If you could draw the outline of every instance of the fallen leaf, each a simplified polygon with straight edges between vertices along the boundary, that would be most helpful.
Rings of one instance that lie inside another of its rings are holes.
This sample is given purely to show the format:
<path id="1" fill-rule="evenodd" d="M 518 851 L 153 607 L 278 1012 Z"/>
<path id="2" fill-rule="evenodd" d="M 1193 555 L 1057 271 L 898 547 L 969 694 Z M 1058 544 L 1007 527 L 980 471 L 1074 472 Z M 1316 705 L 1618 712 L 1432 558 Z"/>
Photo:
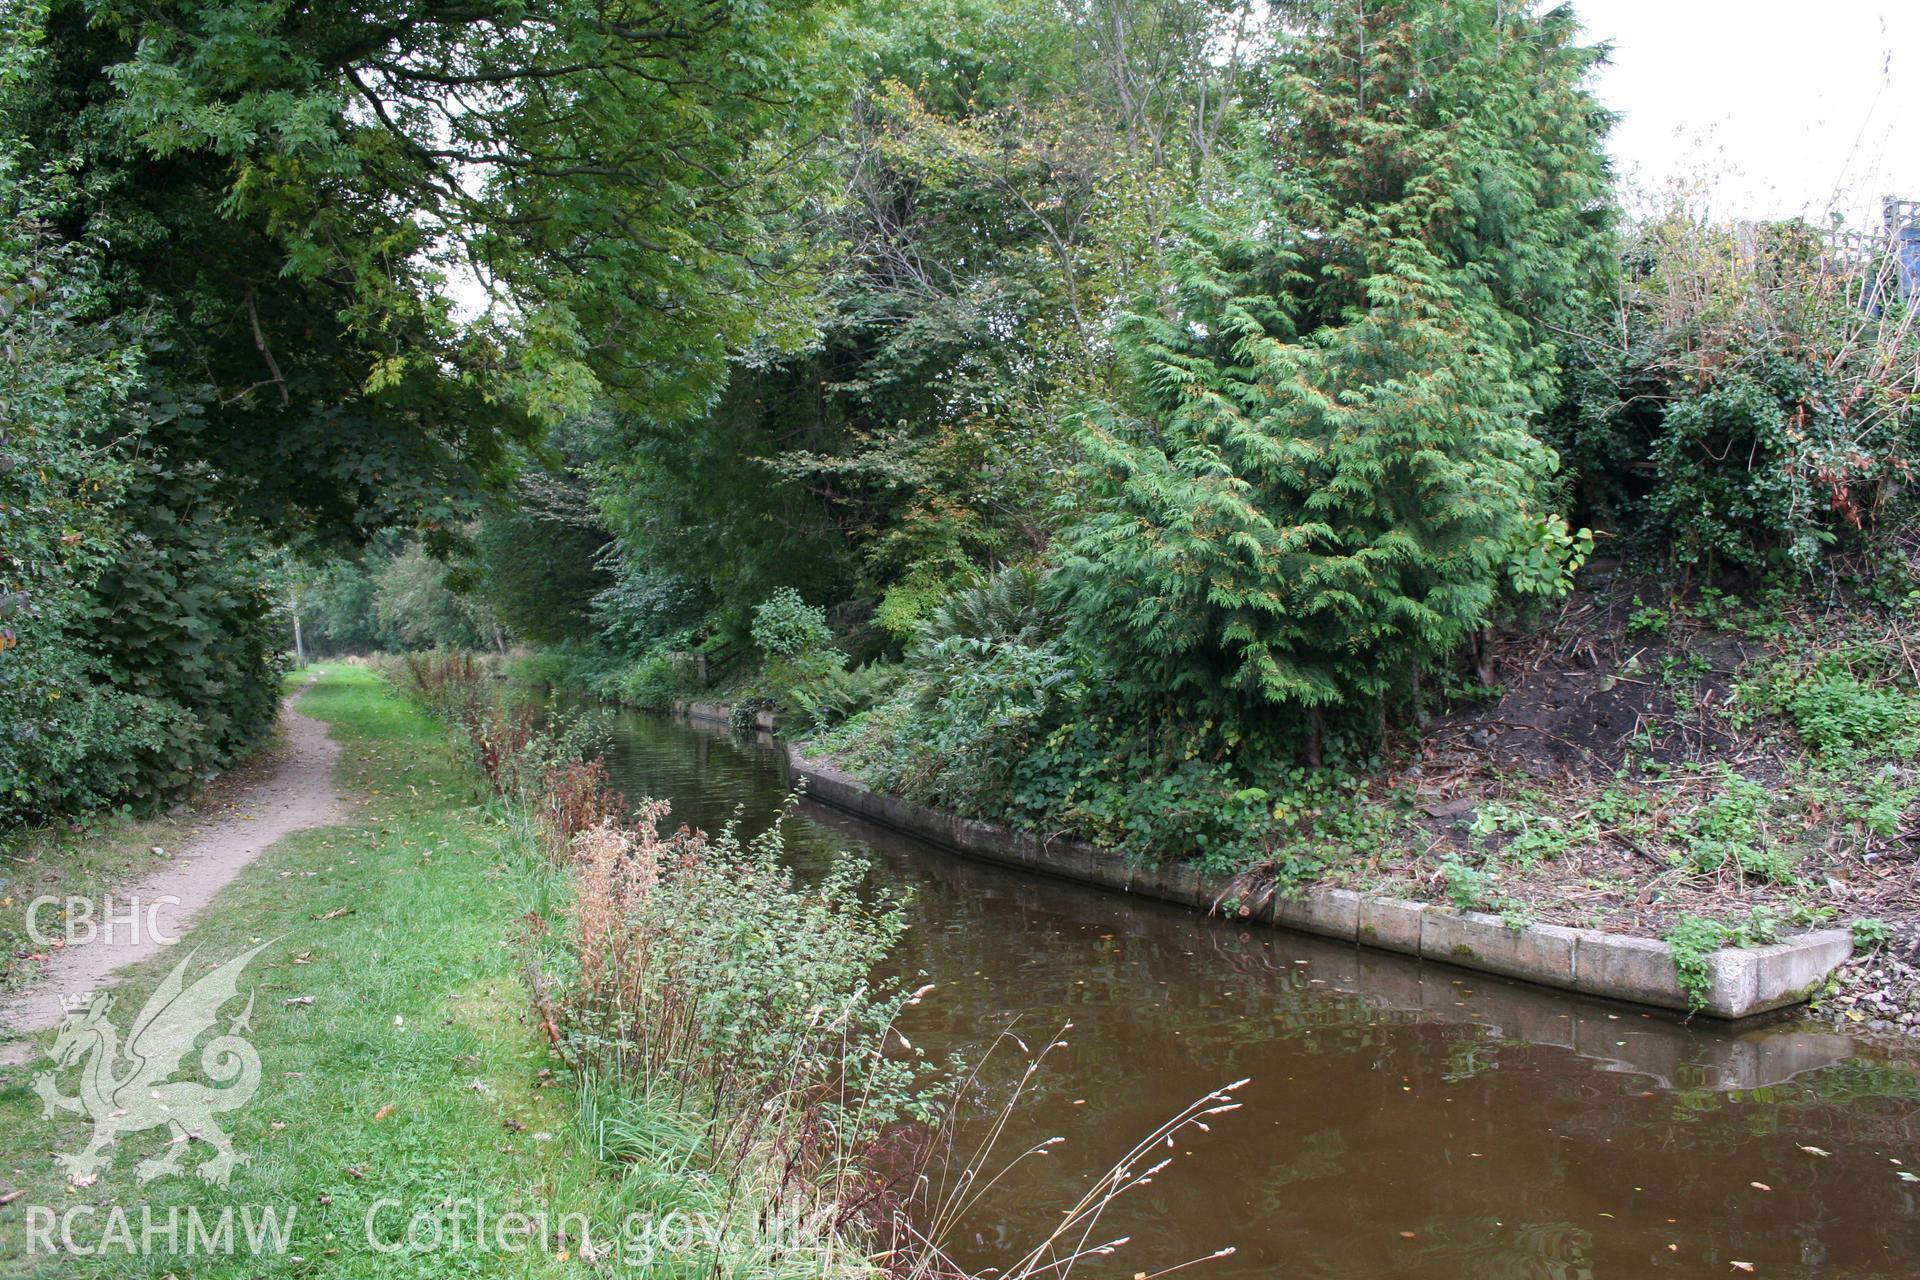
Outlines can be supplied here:
<path id="1" fill-rule="evenodd" d="M 383 1121 L 392 1115 L 397 1109 L 395 1104 L 388 1103 L 382 1106 L 376 1111 L 373 1118 L 375 1122 Z"/>
<path id="2" fill-rule="evenodd" d="M 1755 1269 L 1754 1263 L 1742 1261 L 1732 1261 L 1730 1264 L 1731 1268 L 1746 1273 L 1753 1273 Z"/>
<path id="3" fill-rule="evenodd" d="M 1810 1154 L 1821 1157 L 1830 1157 L 1831 1153 L 1816 1146 L 1803 1145 L 1799 1145 L 1799 1149 Z"/>

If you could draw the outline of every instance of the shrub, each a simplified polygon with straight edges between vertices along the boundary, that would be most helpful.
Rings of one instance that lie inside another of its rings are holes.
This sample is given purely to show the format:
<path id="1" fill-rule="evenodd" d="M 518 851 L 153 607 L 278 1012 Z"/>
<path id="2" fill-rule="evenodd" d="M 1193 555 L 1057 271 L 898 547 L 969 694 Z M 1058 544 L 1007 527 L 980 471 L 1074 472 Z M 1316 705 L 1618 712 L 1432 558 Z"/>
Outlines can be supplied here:
<path id="1" fill-rule="evenodd" d="M 116 803 L 148 810 L 170 803 L 237 759 L 266 733 L 276 717 L 283 644 L 276 567 L 260 537 L 232 516 L 208 467 L 172 465 L 144 436 L 152 421 L 141 401 L 145 329 L 96 318 L 102 292 L 89 244 L 54 246 L 18 210 L 24 191 L 9 177 L 0 177 L 0 197 L 7 215 L 0 237 L 0 472 L 0 829 Z"/>
<path id="2" fill-rule="evenodd" d="M 780 588 L 754 609 L 751 632 L 754 643 L 767 658 L 795 660 L 830 649 L 834 642 L 823 609 L 806 604 L 794 588 Z"/>
<path id="3" fill-rule="evenodd" d="M 602 680 L 602 690 L 625 705 L 648 710 L 667 710 L 675 700 L 691 696 L 698 690 L 693 657 L 686 651 L 662 647 L 647 653 L 625 669 Z"/>
<path id="4" fill-rule="evenodd" d="M 716 1117 L 726 1129 L 710 1145 L 739 1152 L 772 1138 L 788 1140 L 795 1160 L 816 1161 L 826 1152 L 857 1150 L 925 1099 L 916 1089 L 917 1057 L 878 1052 L 897 1014 L 912 995 L 899 980 L 873 976 L 907 925 L 900 901 L 862 895 L 866 864 L 844 858 L 823 878 L 803 884 L 783 863 L 780 825 L 744 844 L 730 827 L 713 838 L 683 828 L 663 836 L 667 805 L 649 801 L 629 827 L 604 822 L 575 839 L 571 864 L 572 906 L 567 952 L 556 957 L 559 1019 L 569 1059 L 589 1073 L 639 1091 L 666 1090 L 695 1115 Z"/>
<path id="5" fill-rule="evenodd" d="M 1455 860 L 1449 860 L 1441 864 L 1440 871 L 1449 901 L 1459 910 L 1470 911 L 1482 909 L 1490 900 L 1494 886 L 1493 877 L 1485 870 L 1472 867 Z"/>
<path id="6" fill-rule="evenodd" d="M 1002 805 L 1014 772 L 1044 731 L 1081 692 L 1076 670 L 1060 648 L 956 636 L 941 640 L 918 653 L 914 675 L 893 698 L 896 733 L 872 762 L 882 786 L 911 798 L 968 813 L 989 811 Z"/>
<path id="7" fill-rule="evenodd" d="M 614 581 L 591 598 L 590 611 L 595 638 L 616 652 L 631 657 L 643 657 L 679 638 L 701 621 L 708 596 L 696 584 L 674 574 L 647 571 L 623 557 L 612 559 L 608 567 Z"/>
<path id="8" fill-rule="evenodd" d="M 1579 475 L 1585 500 L 1614 526 L 1684 563 L 1726 564 L 1750 571 L 1778 565 L 1805 572 L 1835 542 L 1869 532 L 1892 512 L 1914 444 L 1910 372 L 1920 333 L 1895 310 L 1883 318 L 1861 305 L 1858 269 L 1830 253 L 1819 230 L 1797 222 L 1741 227 L 1711 224 L 1688 210 L 1677 209 L 1638 228 L 1625 245 L 1624 277 L 1617 297 L 1597 306 L 1568 359 L 1569 398 L 1552 440 Z"/>

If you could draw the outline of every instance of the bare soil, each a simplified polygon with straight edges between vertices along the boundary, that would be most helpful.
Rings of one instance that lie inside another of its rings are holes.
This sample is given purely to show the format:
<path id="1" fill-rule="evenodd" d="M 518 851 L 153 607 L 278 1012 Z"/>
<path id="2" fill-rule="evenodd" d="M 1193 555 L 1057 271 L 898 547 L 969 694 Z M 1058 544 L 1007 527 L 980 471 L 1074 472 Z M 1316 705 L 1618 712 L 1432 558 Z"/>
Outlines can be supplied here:
<path id="1" fill-rule="evenodd" d="M 1449 863 L 1480 867 L 1495 877 L 1484 909 L 1517 913 L 1533 920 L 1659 937 L 1686 913 L 1731 923 L 1770 911 L 1784 934 L 1871 918 L 1891 928 L 1889 943 L 1841 972 L 1828 1007 L 1845 1020 L 1920 1031 L 1920 807 L 1908 809 L 1890 832 L 1858 819 L 1859 777 L 1839 781 L 1820 772 L 1789 721 L 1738 701 L 1735 691 L 1765 665 L 1809 661 L 1827 637 L 1884 625 L 1875 641 L 1903 688 L 1920 687 L 1920 670 L 1898 619 L 1876 624 L 1869 610 L 1840 604 L 1754 635 L 1754 612 L 1700 604 L 1672 584 L 1607 574 L 1592 574 L 1552 617 L 1496 637 L 1496 688 L 1435 718 L 1399 752 L 1377 791 L 1413 799 L 1415 857 L 1386 858 L 1341 878 L 1428 902 L 1456 901 L 1447 879 Z M 1727 789 L 1729 777 L 1760 785 L 1770 798 L 1762 840 L 1792 858 L 1791 881 L 1757 875 L 1734 857 L 1703 870 L 1678 856 L 1684 834 Z M 1519 857 L 1514 833 L 1475 828 L 1476 818 L 1494 804 L 1546 819 L 1551 830 L 1581 833 L 1545 858 Z M 1892 753 L 1872 766 L 1898 789 L 1920 786 L 1920 763 Z"/>

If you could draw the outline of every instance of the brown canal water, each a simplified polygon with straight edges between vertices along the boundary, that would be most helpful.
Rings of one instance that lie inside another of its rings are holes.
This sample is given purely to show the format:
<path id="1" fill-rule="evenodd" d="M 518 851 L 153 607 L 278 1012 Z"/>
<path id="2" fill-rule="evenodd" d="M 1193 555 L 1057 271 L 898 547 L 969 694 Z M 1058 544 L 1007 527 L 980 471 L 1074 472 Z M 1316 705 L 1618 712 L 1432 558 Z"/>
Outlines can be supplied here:
<path id="1" fill-rule="evenodd" d="M 1132 1238 L 1116 1255 L 1082 1264 L 1077 1275 L 1132 1277 L 1234 1247 L 1182 1276 L 1566 1280 L 1661 1276 L 1920 1277 L 1920 1183 L 1899 1175 L 1920 1172 L 1920 1072 L 1805 1019 L 1732 1032 L 1280 931 L 1244 928 L 1178 908 L 973 862 L 811 803 L 786 832 L 795 865 L 816 869 L 844 850 L 869 858 L 880 881 L 912 893 L 912 925 L 898 962 L 938 985 L 903 1028 L 928 1053 L 975 1059 L 1010 1025 L 1038 1046 L 1069 1020 L 1073 1024 L 999 1151 L 1060 1134 L 1068 1141 L 1017 1171 L 949 1243 L 968 1266 L 987 1267 L 1017 1258 L 1129 1146 L 1196 1097 L 1246 1076 L 1242 1109 L 1182 1143 L 1174 1166 L 1109 1209 L 1101 1234 Z M 778 750 L 658 717 L 620 716 L 608 765 L 627 796 L 670 799 L 676 821 L 715 830 L 738 813 L 745 832 L 763 829 L 787 793 Z"/>

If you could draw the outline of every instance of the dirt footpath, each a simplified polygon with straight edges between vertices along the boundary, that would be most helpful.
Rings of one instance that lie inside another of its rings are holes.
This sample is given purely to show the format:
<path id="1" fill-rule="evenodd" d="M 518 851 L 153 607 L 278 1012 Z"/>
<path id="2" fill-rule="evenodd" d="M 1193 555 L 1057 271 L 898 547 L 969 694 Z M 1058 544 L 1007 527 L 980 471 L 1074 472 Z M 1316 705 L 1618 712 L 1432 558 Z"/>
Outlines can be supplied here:
<path id="1" fill-rule="evenodd" d="M 138 883 L 120 887 L 113 896 L 115 911 L 124 913 L 129 902 L 139 903 L 137 930 L 121 923 L 110 941 L 102 937 L 58 950 L 29 987 L 0 999 L 0 1034 L 28 1037 L 56 1026 L 63 1015 L 62 995 L 88 993 L 109 984 L 116 973 L 187 937 L 193 922 L 210 900 L 269 846 L 291 832 L 336 823 L 343 811 L 334 787 L 334 768 L 339 746 L 329 737 L 325 724 L 296 710 L 297 694 L 282 709 L 286 749 L 277 762 L 231 798 L 228 809 L 174 853 L 171 861 Z M 31 1055 L 35 1045 L 27 1038 L 0 1045 L 0 1065 L 14 1065 Z"/>

